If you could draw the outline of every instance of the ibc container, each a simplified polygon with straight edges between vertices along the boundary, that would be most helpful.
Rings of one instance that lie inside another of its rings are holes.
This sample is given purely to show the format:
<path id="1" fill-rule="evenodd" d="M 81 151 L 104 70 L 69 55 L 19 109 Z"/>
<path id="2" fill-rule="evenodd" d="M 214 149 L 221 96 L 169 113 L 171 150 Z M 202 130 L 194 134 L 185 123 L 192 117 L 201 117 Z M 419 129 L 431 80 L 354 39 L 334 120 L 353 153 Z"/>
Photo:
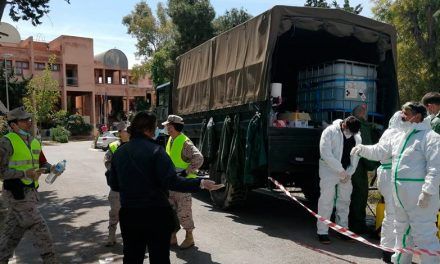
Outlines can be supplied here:
<path id="1" fill-rule="evenodd" d="M 316 121 L 325 121 L 329 122 L 327 113 L 336 112 L 351 112 L 353 108 L 361 104 L 366 104 L 368 108 L 369 113 L 374 114 L 376 111 L 376 99 L 377 101 L 376 80 L 377 76 L 376 65 L 344 60 L 337 60 L 308 67 L 298 72 L 298 86 L 297 101 L 299 110 L 309 112 Z"/>

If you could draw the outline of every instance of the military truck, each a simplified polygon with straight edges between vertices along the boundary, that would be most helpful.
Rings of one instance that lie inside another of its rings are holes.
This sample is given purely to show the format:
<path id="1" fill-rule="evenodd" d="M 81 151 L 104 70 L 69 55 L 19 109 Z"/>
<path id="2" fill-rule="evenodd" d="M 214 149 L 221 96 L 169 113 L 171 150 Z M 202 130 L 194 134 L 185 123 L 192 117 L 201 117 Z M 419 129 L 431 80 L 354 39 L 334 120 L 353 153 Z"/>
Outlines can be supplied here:
<path id="1" fill-rule="evenodd" d="M 256 188 L 273 187 L 266 177 L 271 176 L 286 185 L 300 187 L 307 198 L 315 202 L 319 196 L 319 183 L 318 168 L 320 135 L 326 123 L 330 123 L 335 119 L 349 115 L 356 103 L 368 103 L 370 121 L 385 126 L 388 120 L 398 107 L 399 100 L 396 73 L 396 30 L 390 25 L 340 10 L 302 7 L 277 6 L 207 41 L 177 58 L 174 81 L 159 87 L 157 93 L 159 97 L 158 103 L 159 119 L 165 119 L 168 112 L 183 116 L 185 123 L 185 133 L 198 145 L 205 119 L 214 118 L 217 141 L 226 116 L 239 115 L 243 138 L 245 136 L 249 121 L 257 111 L 261 114 L 267 162 L 264 173 L 256 173 L 256 184 L 233 186 L 226 178 L 216 175 L 215 164 L 208 164 L 210 177 L 225 184 L 226 188 L 211 194 L 214 203 L 225 208 L 244 200 L 248 191 Z M 308 112 L 312 119 L 306 126 L 298 127 L 282 122 L 273 122 L 285 113 L 290 114 L 297 112 Z M 275 83 L 282 86 L 281 103 L 275 102 L 271 90 Z M 359 78 L 355 72 L 365 70 L 369 72 Z"/>

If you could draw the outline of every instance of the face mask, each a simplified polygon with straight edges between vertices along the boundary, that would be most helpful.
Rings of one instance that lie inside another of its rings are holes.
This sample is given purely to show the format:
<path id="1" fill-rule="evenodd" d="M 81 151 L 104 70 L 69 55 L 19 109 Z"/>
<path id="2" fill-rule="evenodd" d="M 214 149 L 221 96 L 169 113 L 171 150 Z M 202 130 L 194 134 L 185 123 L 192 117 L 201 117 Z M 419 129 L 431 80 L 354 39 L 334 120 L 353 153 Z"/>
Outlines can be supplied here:
<path id="1" fill-rule="evenodd" d="M 353 134 L 351 131 L 347 130 L 343 130 L 343 135 L 344 133 L 345 138 L 349 139 L 350 138 L 354 135 Z"/>
<path id="2" fill-rule="evenodd" d="M 399 126 L 402 131 L 406 131 L 410 129 L 412 125 L 411 123 L 406 121 L 402 121 L 400 125 L 401 126 Z"/>
<path id="3" fill-rule="evenodd" d="M 18 134 L 19 134 L 26 137 L 30 136 L 30 133 L 23 130 L 24 129 L 19 129 Z"/>
<path id="4" fill-rule="evenodd" d="M 160 130 L 156 127 L 154 136 L 153 137 L 153 138 L 155 141 L 158 137 L 160 133 Z"/>

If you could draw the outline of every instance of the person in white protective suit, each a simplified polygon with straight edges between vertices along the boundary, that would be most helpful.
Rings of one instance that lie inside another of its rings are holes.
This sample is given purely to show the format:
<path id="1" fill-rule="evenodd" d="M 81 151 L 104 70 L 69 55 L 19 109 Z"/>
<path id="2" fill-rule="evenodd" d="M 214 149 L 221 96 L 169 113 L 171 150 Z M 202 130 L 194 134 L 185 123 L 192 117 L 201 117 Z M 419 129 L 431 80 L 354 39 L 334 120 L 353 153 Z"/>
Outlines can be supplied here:
<path id="1" fill-rule="evenodd" d="M 392 248 L 394 247 L 396 237 L 394 233 L 394 208 L 393 187 L 391 171 L 392 165 L 392 158 L 391 155 L 380 160 L 381 164 L 377 170 L 377 186 L 379 191 L 384 198 L 385 204 L 385 215 L 382 223 L 380 245 L 385 247 Z M 402 119 L 402 111 L 397 111 L 392 117 L 389 122 L 389 126 L 382 135 L 378 143 L 379 145 L 383 145 L 389 142 L 396 142 L 399 137 L 404 131 L 406 126 Z M 387 251 L 383 251 L 383 255 L 382 258 L 385 263 L 390 263 L 392 252 Z"/>
<path id="2" fill-rule="evenodd" d="M 407 130 L 397 137 L 396 141 L 391 140 L 386 144 L 378 144 L 370 146 L 359 145 L 352 149 L 351 154 L 373 160 L 381 160 L 392 155 L 392 171 L 393 193 L 395 204 L 395 231 L 396 237 L 395 248 L 411 248 L 426 249 L 432 251 L 440 251 L 439 241 L 436 235 L 437 229 L 435 223 L 440 204 L 439 195 L 440 173 L 440 136 L 431 130 L 429 122 L 425 120 L 426 110 L 421 104 L 414 102 L 408 102 L 402 106 L 402 116 L 403 120 L 411 123 Z M 403 264 L 412 263 L 412 254 L 395 252 L 392 258 L 393 263 Z M 422 264 L 440 264 L 440 257 L 424 254 L 420 256 Z"/>
<path id="3" fill-rule="evenodd" d="M 318 214 L 327 219 L 330 218 L 334 207 L 336 206 L 336 223 L 344 227 L 348 227 L 348 219 L 350 200 L 352 189 L 351 176 L 355 171 L 359 160 L 359 156 L 350 156 L 350 152 L 352 148 L 361 143 L 361 138 L 359 134 L 360 122 L 357 118 L 351 116 L 343 120 L 336 120 L 322 132 L 320 143 L 320 157 L 319 165 L 320 187 L 321 194 L 318 203 Z M 330 240 L 328 234 L 328 226 L 318 220 L 317 223 L 317 232 L 319 241 L 324 244 L 329 244 Z"/>

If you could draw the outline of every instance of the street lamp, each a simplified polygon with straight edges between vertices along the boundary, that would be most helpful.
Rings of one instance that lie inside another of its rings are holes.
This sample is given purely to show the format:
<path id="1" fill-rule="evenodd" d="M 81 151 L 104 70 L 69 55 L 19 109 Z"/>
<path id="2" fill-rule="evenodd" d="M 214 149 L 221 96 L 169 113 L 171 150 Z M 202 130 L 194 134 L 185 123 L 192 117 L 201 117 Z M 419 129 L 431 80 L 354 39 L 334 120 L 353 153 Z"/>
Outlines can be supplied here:
<path id="1" fill-rule="evenodd" d="M 10 58 L 14 56 L 11 54 L 3 54 L 4 62 L 4 72 L 5 76 L 6 90 L 6 99 L 7 107 L 6 105 L 8 112 L 9 110 L 9 103 L 8 86 L 8 75 L 6 62 L 7 58 Z M 11 62 L 11 66 L 12 68 L 12 64 Z"/>

